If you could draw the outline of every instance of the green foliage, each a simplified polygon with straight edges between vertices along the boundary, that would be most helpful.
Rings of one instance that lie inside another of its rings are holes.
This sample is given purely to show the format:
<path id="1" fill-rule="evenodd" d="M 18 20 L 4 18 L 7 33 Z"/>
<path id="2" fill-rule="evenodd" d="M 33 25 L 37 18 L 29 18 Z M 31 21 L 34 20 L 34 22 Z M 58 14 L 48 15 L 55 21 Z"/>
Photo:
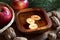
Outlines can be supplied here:
<path id="1" fill-rule="evenodd" d="M 60 0 L 28 0 L 29 2 L 29 7 L 39 7 L 43 8 L 48 11 L 54 10 L 58 8 L 60 8 Z M 11 2 L 11 0 L 0 0 L 2 2 L 4 2 L 10 4 Z"/>
<path id="2" fill-rule="evenodd" d="M 28 7 L 40 7 L 46 9 L 48 11 L 50 11 L 56 9 L 60 7 L 60 0 L 29 0 L 29 4 L 30 6 Z"/>
<path id="3" fill-rule="evenodd" d="M 0 0 L 0 2 L 4 2 L 10 4 L 11 0 Z"/>

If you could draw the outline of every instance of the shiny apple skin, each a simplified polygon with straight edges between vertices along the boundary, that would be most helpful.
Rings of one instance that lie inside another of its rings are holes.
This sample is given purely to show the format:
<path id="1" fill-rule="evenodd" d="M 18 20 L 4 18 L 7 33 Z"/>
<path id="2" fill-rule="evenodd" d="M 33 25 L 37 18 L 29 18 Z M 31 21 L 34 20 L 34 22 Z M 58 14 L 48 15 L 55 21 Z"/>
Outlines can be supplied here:
<path id="1" fill-rule="evenodd" d="M 29 6 L 28 1 L 29 0 L 12 0 L 12 5 L 13 9 L 17 10 L 21 10 L 27 8 L 28 8 L 28 4 Z"/>
<path id="2" fill-rule="evenodd" d="M 8 24 L 12 17 L 12 14 L 9 8 L 4 6 L 0 6 L 0 27 L 5 26 L 7 24 Z"/>

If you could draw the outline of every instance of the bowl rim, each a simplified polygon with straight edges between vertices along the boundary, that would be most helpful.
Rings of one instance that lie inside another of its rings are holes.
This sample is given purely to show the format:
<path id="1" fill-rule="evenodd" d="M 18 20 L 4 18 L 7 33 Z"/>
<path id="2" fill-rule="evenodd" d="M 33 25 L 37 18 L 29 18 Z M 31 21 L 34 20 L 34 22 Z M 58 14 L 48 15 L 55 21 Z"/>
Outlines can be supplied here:
<path id="1" fill-rule="evenodd" d="M 28 31 L 30 30 L 27 31 L 26 29 L 26 31 L 19 28 L 20 25 L 18 19 L 18 15 L 22 12 L 30 11 L 34 11 L 36 9 L 36 10 L 40 10 L 40 9 L 46 14 L 43 16 L 47 16 L 45 18 L 47 22 L 47 25 L 48 27 L 43 27 L 46 29 L 41 28 L 43 29 L 39 29 L 36 31 L 40 30 L 44 29 L 43 30 L 50 28 L 52 25 L 51 19 L 50 19 L 46 13 L 48 13 L 46 11 L 40 8 L 27 8 L 28 9 L 21 10 L 17 13 L 16 18 L 16 22 L 18 30 L 24 32 L 32 32 L 36 30 L 31 31 L 33 30 Z M 47 17 L 48 19 L 48 20 L 46 19 Z M 49 19 L 51 21 L 48 21 Z M 17 22 L 18 22 L 18 23 L 17 24 Z M 48 25 L 49 25 L 50 26 L 48 26 Z"/>
<path id="2" fill-rule="evenodd" d="M 14 21 L 15 17 L 15 15 L 13 9 L 7 4 L 3 2 L 0 2 L 0 4 L 1 4 L 5 5 L 11 9 L 12 13 L 12 18 L 10 22 L 1 29 L 0 28 L 0 33 L 4 32 L 7 28 L 11 26 Z"/>

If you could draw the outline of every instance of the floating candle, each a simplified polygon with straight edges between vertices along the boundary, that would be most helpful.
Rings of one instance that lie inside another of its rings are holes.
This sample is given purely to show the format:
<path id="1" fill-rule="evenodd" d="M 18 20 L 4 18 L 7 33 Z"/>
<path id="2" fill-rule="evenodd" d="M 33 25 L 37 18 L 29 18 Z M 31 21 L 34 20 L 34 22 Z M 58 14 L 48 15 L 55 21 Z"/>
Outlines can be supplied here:
<path id="1" fill-rule="evenodd" d="M 35 22 L 33 19 L 29 18 L 28 19 L 27 17 L 26 22 L 30 24 L 34 24 Z"/>
<path id="2" fill-rule="evenodd" d="M 34 20 L 40 20 L 41 18 L 41 17 L 37 15 L 33 15 L 30 17 Z"/>
<path id="3" fill-rule="evenodd" d="M 26 21 L 26 22 L 30 24 L 29 27 L 31 29 L 37 29 L 39 27 L 37 26 L 39 25 L 35 24 L 35 20 L 40 20 L 41 19 L 40 16 L 36 15 L 32 15 L 31 18 L 27 18 Z"/>
<path id="4" fill-rule="evenodd" d="M 32 29 L 37 29 L 38 27 L 38 25 L 36 24 L 33 24 L 29 25 L 29 28 Z"/>

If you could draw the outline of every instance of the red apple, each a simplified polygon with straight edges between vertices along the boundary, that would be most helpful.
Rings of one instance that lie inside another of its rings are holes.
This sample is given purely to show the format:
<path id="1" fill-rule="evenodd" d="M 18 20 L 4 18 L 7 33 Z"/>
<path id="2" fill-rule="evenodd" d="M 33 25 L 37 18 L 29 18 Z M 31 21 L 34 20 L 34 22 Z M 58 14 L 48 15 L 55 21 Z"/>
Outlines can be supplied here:
<path id="1" fill-rule="evenodd" d="M 7 24 L 7 22 L 8 24 L 11 19 L 12 17 L 12 14 L 9 8 L 5 6 L 0 6 L 0 25 L 1 27 Z"/>
<path id="2" fill-rule="evenodd" d="M 24 9 L 28 7 L 28 0 L 12 0 L 12 6 L 15 10 L 19 10 Z"/>

